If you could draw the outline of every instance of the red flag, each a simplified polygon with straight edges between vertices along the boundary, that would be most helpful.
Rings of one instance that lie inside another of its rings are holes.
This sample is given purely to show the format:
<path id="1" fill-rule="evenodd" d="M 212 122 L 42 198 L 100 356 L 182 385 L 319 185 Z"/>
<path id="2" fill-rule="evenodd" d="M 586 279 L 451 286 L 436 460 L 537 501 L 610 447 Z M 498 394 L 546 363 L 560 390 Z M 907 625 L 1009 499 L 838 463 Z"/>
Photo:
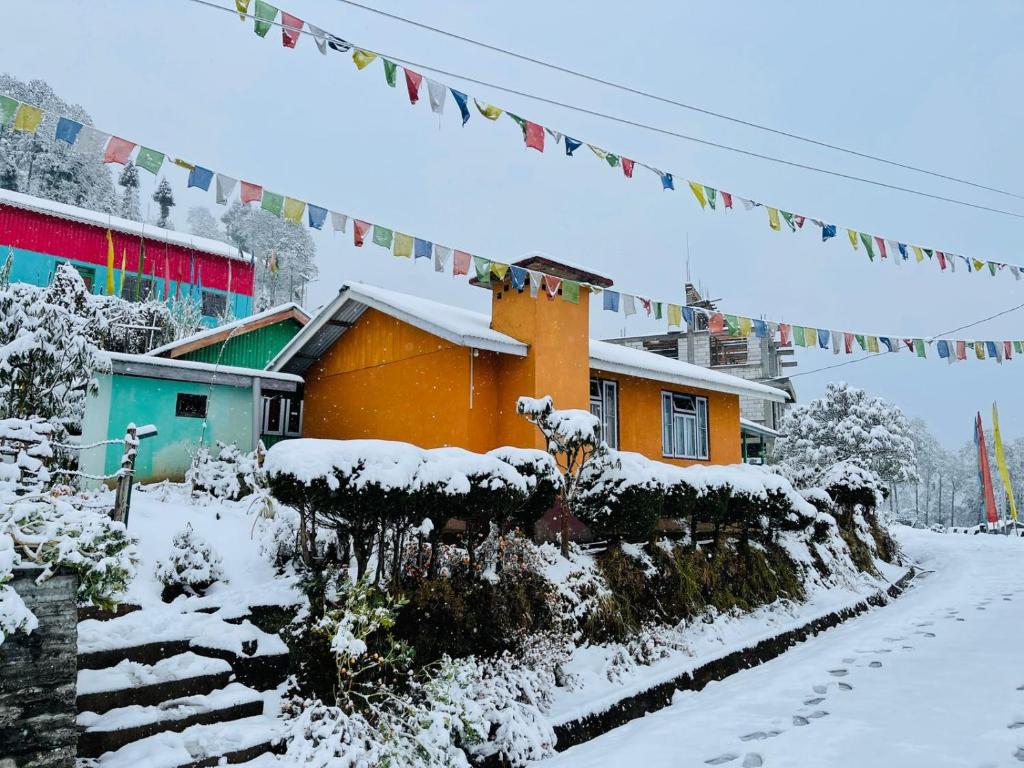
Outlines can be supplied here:
<path id="1" fill-rule="evenodd" d="M 544 150 L 544 130 L 542 126 L 526 119 L 525 124 L 524 134 L 526 146 L 536 149 L 542 153 Z"/>
<path id="2" fill-rule="evenodd" d="M 357 247 L 361 247 L 364 243 L 365 237 L 370 230 L 371 224 L 367 222 L 359 220 L 354 220 L 353 233 L 354 245 Z"/>
<path id="3" fill-rule="evenodd" d="M 103 159 L 103 163 L 116 163 L 124 165 L 128 162 L 131 153 L 136 146 L 134 143 L 118 137 L 112 136 L 109 141 L 106 148 Z"/>
<path id="4" fill-rule="evenodd" d="M 471 261 L 471 254 L 463 251 L 455 250 L 454 252 L 453 271 L 454 276 L 464 275 L 468 274 Z"/>
<path id="5" fill-rule="evenodd" d="M 621 159 L 621 163 L 624 175 L 628 178 L 632 178 L 634 165 L 634 160 L 622 157 Z"/>
<path id="6" fill-rule="evenodd" d="M 304 23 L 301 19 L 281 10 L 282 36 L 283 47 L 294 49 L 299 38 Z"/>
<path id="7" fill-rule="evenodd" d="M 806 220 L 806 217 L 802 215 L 794 215 L 794 222 L 797 228 L 797 229 L 801 229 L 804 224 Z"/>
<path id="8" fill-rule="evenodd" d="M 418 101 L 420 88 L 423 77 L 419 74 L 406 68 L 404 70 L 408 93 L 411 104 L 415 105 Z"/>
<path id="9" fill-rule="evenodd" d="M 164 299 L 167 303 L 170 299 L 170 289 L 171 277 L 169 261 L 169 256 L 165 251 L 165 263 L 164 278 L 165 282 Z"/>
<path id="10" fill-rule="evenodd" d="M 960 340 L 956 342 L 956 358 L 959 360 L 966 360 L 967 357 L 966 352 L 966 341 Z"/>
<path id="11" fill-rule="evenodd" d="M 262 199 L 262 186 L 243 181 L 242 180 L 240 188 L 240 200 L 243 205 L 252 202 L 257 202 Z"/>
<path id="12" fill-rule="evenodd" d="M 713 333 L 719 333 L 723 331 L 724 327 L 724 316 L 720 313 L 715 312 L 711 315 L 708 321 L 709 331 Z"/>
<path id="13" fill-rule="evenodd" d="M 1013 345 L 1011 341 L 1003 341 L 1004 353 L 1004 358 L 1008 360 L 1012 359 L 1013 349 Z"/>
<path id="14" fill-rule="evenodd" d="M 780 346 L 791 346 L 791 326 L 788 324 L 780 323 L 778 327 L 780 342 L 779 340 Z"/>
<path id="15" fill-rule="evenodd" d="M 874 235 L 875 242 L 879 250 L 882 259 L 887 258 L 887 252 L 885 243 L 884 239 Z"/>
<path id="16" fill-rule="evenodd" d="M 732 194 L 720 190 L 719 193 L 723 201 L 725 209 L 732 209 Z"/>
<path id="17" fill-rule="evenodd" d="M 562 281 L 560 278 L 550 275 L 544 275 L 543 281 L 545 289 L 549 297 L 553 299 L 557 294 Z"/>
<path id="18" fill-rule="evenodd" d="M 944 253 L 940 251 L 935 251 L 937 257 L 939 261 L 941 270 L 945 271 L 946 267 L 946 258 Z"/>
<path id="19" fill-rule="evenodd" d="M 979 412 L 976 419 L 975 443 L 978 449 L 979 471 L 980 480 L 983 488 L 984 507 L 986 514 L 986 518 L 989 523 L 996 523 L 998 519 L 988 457 L 986 449 L 981 417 Z"/>
<path id="20" fill-rule="evenodd" d="M 853 345 L 855 338 L 854 334 L 850 332 L 844 332 L 844 348 L 846 354 L 851 354 L 853 350 Z"/>
<path id="21" fill-rule="evenodd" d="M 641 297 L 637 297 L 641 304 L 647 315 L 650 316 L 652 309 L 652 299 Z"/>

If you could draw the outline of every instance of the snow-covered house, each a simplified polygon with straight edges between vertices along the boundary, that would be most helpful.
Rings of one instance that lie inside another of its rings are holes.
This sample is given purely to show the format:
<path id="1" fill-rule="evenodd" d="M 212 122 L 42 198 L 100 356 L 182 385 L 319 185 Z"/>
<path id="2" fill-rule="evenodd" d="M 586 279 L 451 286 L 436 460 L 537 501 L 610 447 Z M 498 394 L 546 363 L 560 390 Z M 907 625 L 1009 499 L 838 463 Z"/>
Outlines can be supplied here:
<path id="1" fill-rule="evenodd" d="M 609 279 L 535 255 L 517 265 L 582 283 L 576 302 L 561 294 L 549 299 L 542 289 L 536 298 L 512 286 L 510 277 L 480 286 L 491 290 L 491 316 L 371 286 L 350 282 L 290 341 L 271 363 L 271 370 L 301 375 L 305 380 L 304 436 L 344 439 L 371 437 L 404 441 L 427 447 L 454 445 L 481 452 L 500 446 L 543 447 L 538 430 L 515 412 L 517 397 L 551 395 L 557 407 L 588 409 L 601 418 L 605 440 L 612 446 L 676 464 L 699 463 L 730 464 L 742 461 L 739 397 L 746 396 L 782 403 L 789 396 L 780 389 L 641 350 L 589 338 L 589 286 L 610 287 Z"/>
<path id="2" fill-rule="evenodd" d="M 229 309 L 235 317 L 248 316 L 253 310 L 254 266 L 250 257 L 229 244 L 31 196 L 0 188 L 0 260 L 13 253 L 12 280 L 42 286 L 49 285 L 59 263 L 70 263 L 78 270 L 90 291 L 97 294 L 107 292 L 108 260 L 107 232 L 111 233 L 114 257 L 113 285 L 116 293 L 131 300 L 136 294 L 140 258 L 144 250 L 142 277 L 137 294 L 170 300 L 176 297 L 192 297 L 200 303 L 205 324 L 212 324 Z"/>

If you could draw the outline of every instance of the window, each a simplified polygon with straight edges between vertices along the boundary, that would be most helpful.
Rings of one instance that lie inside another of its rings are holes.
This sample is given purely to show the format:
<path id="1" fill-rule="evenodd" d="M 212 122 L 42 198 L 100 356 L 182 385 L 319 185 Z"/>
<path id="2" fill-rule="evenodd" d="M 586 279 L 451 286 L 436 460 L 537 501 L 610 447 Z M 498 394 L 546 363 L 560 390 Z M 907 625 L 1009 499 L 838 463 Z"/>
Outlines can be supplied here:
<path id="1" fill-rule="evenodd" d="M 63 264 L 70 264 L 79 274 L 82 278 L 85 284 L 87 292 L 92 293 L 95 282 L 96 272 L 95 268 L 82 266 L 69 262 L 57 262 L 58 269 Z"/>
<path id="2" fill-rule="evenodd" d="M 137 275 L 124 274 L 122 278 L 121 297 L 126 300 L 131 301 L 136 301 L 136 286 L 139 285 L 138 298 L 139 301 L 146 301 L 151 294 L 155 293 L 155 285 L 152 279 L 144 277 L 140 283 Z"/>
<path id="3" fill-rule="evenodd" d="M 205 418 L 207 413 L 207 396 L 184 393 L 178 393 L 176 403 L 176 411 L 175 416 L 180 417 Z"/>
<path id="4" fill-rule="evenodd" d="M 302 432 L 302 399 L 298 396 L 277 395 L 263 397 L 263 410 L 262 433 L 268 435 L 300 436 Z"/>
<path id="5" fill-rule="evenodd" d="M 618 408 L 617 385 L 615 381 L 594 378 L 590 380 L 590 410 L 601 422 L 600 435 L 610 448 L 617 449 L 619 445 L 618 440 Z"/>
<path id="6" fill-rule="evenodd" d="M 706 398 L 671 392 L 662 392 L 662 413 L 663 455 L 667 457 L 680 458 L 708 459 L 708 437 L 707 404 Z"/>
<path id="7" fill-rule="evenodd" d="M 222 315 L 226 312 L 227 306 L 227 295 L 222 293 L 217 293 L 209 291 L 202 291 L 202 315 L 213 317 Z"/>
<path id="8" fill-rule="evenodd" d="M 746 337 L 717 336 L 713 334 L 710 338 L 711 367 L 747 364 L 748 360 L 748 343 Z"/>

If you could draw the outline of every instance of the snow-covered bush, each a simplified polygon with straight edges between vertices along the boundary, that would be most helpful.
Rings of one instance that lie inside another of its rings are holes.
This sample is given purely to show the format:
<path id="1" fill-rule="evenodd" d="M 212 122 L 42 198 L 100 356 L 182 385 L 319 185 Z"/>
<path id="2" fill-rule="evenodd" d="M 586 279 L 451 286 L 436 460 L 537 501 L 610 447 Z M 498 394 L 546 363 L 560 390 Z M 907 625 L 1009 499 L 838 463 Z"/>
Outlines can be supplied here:
<path id="1" fill-rule="evenodd" d="M 174 535 L 168 557 L 158 561 L 155 568 L 156 578 L 165 586 L 165 596 L 172 597 L 182 593 L 191 594 L 201 594 L 214 583 L 223 579 L 224 575 L 220 557 L 204 539 L 194 532 L 190 523 L 186 528 Z"/>
<path id="2" fill-rule="evenodd" d="M 528 449 L 509 447 L 500 447 L 489 452 L 489 455 L 512 466 L 523 478 L 527 485 L 527 496 L 507 522 L 511 525 L 519 528 L 527 535 L 532 534 L 534 526 L 553 506 L 562 487 L 563 480 L 556 461 L 549 453 L 535 449 Z"/>
<path id="3" fill-rule="evenodd" d="M 13 540 L 9 534 L 0 532 L 0 644 L 2 644 L 7 636 L 19 631 L 30 633 L 38 627 L 38 621 L 34 614 L 29 610 L 19 595 L 9 584 L 12 579 L 12 573 L 16 558 Z"/>
<path id="4" fill-rule="evenodd" d="M 194 491 L 198 491 L 217 499 L 237 500 L 252 493 L 259 487 L 261 470 L 259 466 L 258 451 L 243 453 L 235 443 L 228 444 L 218 441 L 216 459 L 209 447 L 203 446 L 198 449 L 184 478 Z"/>
<path id="5" fill-rule="evenodd" d="M 578 493 L 574 510 L 578 517 L 589 525 L 594 535 L 617 542 L 630 541 L 645 541 L 651 537 L 658 520 L 662 515 L 666 487 L 651 466 L 655 464 L 639 454 L 608 450 L 597 457 L 581 471 L 578 482 Z"/>
<path id="6" fill-rule="evenodd" d="M 297 513 L 290 508 L 275 506 L 272 517 L 259 517 L 254 525 L 254 531 L 258 539 L 258 548 L 261 556 L 280 571 L 299 560 L 298 536 L 299 532 L 299 522 Z"/>

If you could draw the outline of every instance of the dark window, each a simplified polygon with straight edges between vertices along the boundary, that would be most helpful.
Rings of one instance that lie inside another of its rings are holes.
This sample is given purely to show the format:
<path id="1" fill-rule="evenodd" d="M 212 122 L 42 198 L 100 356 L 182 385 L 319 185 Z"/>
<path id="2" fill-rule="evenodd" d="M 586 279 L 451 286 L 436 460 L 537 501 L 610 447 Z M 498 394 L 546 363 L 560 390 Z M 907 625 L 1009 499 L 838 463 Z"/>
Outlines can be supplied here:
<path id="1" fill-rule="evenodd" d="M 217 293 L 209 291 L 203 291 L 202 296 L 202 315 L 213 317 L 222 315 L 226 312 L 227 306 L 227 295 L 223 293 Z"/>
<path id="2" fill-rule="evenodd" d="M 121 298 L 130 301 L 146 301 L 155 291 L 155 285 L 152 279 L 144 277 L 140 283 L 137 275 L 124 274 L 122 279 Z M 139 286 L 138 297 L 136 300 L 136 286 Z"/>
<path id="3" fill-rule="evenodd" d="M 302 402 L 301 395 L 277 395 L 263 397 L 263 414 L 262 433 L 268 435 L 300 436 L 302 429 Z"/>
<path id="4" fill-rule="evenodd" d="M 182 417 L 205 418 L 207 413 L 207 396 L 183 393 L 178 393 L 176 401 L 176 416 Z"/>
<path id="5" fill-rule="evenodd" d="M 88 292 L 92 293 L 95 282 L 96 272 L 95 268 L 82 266 L 68 262 L 58 262 L 56 266 L 59 268 L 61 264 L 68 263 L 77 271 L 82 278 Z"/>

